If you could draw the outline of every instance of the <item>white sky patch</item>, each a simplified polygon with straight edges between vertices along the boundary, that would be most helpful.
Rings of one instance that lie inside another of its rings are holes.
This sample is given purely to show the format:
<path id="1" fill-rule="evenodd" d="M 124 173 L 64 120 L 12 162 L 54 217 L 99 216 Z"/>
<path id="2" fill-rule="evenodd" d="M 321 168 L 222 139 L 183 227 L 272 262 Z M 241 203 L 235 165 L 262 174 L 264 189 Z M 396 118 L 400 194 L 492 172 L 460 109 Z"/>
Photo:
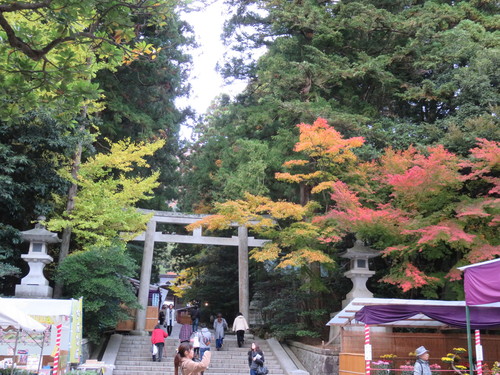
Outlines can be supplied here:
<path id="1" fill-rule="evenodd" d="M 181 14 L 181 18 L 189 23 L 193 27 L 198 48 L 192 49 L 186 52 L 191 54 L 193 62 L 191 73 L 189 79 L 192 90 L 189 98 L 180 98 L 176 100 L 176 105 L 182 108 L 190 106 L 199 114 L 205 113 L 210 106 L 213 100 L 220 94 L 225 93 L 233 97 L 242 91 L 246 87 L 246 82 L 237 81 L 225 87 L 222 77 L 216 71 L 217 63 L 221 63 L 224 55 L 228 48 L 224 46 L 221 37 L 224 21 L 228 17 L 223 0 L 218 0 L 201 11 L 195 11 Z M 190 138 L 191 132 L 190 127 L 184 126 L 181 129 L 181 138 Z"/>

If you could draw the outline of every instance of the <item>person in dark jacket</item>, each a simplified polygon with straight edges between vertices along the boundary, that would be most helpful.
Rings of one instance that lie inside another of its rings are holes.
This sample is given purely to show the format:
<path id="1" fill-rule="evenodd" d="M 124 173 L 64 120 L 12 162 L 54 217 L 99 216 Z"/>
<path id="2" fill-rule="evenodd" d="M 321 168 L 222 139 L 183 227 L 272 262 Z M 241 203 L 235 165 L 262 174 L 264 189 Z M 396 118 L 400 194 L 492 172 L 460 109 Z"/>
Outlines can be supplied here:
<path id="1" fill-rule="evenodd" d="M 248 361 L 250 369 L 250 375 L 257 375 L 257 368 L 264 365 L 264 361 L 265 361 L 263 352 L 262 351 L 256 343 L 252 343 L 251 348 L 251 349 L 248 353 Z"/>
<path id="2" fill-rule="evenodd" d="M 165 312 L 163 307 L 159 312 L 158 321 L 159 319 L 159 324 L 162 325 L 164 324 L 165 318 Z"/>
<path id="3" fill-rule="evenodd" d="M 192 332 L 194 332 L 198 331 L 198 327 L 200 318 L 200 310 L 198 306 L 196 305 L 191 309 L 190 314 L 192 322 Z"/>

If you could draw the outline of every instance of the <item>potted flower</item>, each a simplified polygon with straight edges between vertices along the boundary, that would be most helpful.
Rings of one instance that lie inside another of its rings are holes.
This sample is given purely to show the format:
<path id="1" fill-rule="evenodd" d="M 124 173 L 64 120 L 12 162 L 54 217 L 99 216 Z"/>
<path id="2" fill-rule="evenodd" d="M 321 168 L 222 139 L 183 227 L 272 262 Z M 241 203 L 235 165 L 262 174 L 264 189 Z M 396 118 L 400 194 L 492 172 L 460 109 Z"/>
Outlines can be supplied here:
<path id="1" fill-rule="evenodd" d="M 496 361 L 493 365 L 491 369 L 491 374 L 494 375 L 500 375 L 500 362 Z"/>
<path id="2" fill-rule="evenodd" d="M 375 370 L 372 375 L 389 375 L 390 364 L 388 361 L 380 360 L 378 361 L 373 361 L 371 364 L 371 368 Z"/>
<path id="3" fill-rule="evenodd" d="M 413 375 L 414 370 L 414 366 L 409 364 L 407 364 L 399 366 L 400 371 L 400 375 Z"/>
<path id="4" fill-rule="evenodd" d="M 464 373 L 467 368 L 463 365 L 459 365 L 458 362 L 461 359 L 460 354 L 466 353 L 466 349 L 462 348 L 453 348 L 452 353 L 447 353 L 446 357 L 442 357 L 441 360 L 445 363 L 449 364 L 449 365 L 455 372 L 455 373 L 460 375 Z"/>
<path id="5" fill-rule="evenodd" d="M 440 365 L 435 363 L 436 364 L 432 364 L 429 366 L 431 370 L 431 374 L 434 375 L 439 375 L 440 373 L 441 367 Z"/>
<path id="6" fill-rule="evenodd" d="M 393 366 L 393 361 L 397 356 L 393 354 L 385 354 L 379 357 L 382 359 L 372 362 L 371 366 L 374 370 L 375 368 L 374 375 L 394 375 L 392 370 Z"/>

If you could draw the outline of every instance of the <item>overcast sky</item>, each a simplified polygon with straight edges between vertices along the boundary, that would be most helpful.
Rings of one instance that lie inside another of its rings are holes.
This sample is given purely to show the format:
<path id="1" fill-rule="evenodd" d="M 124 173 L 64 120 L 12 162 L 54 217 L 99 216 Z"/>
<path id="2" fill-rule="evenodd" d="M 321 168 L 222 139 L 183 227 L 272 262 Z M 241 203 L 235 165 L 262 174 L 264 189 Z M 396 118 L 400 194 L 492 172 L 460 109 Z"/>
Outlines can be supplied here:
<path id="1" fill-rule="evenodd" d="M 245 84 L 240 82 L 224 87 L 222 78 L 216 71 L 217 62 L 221 62 L 226 48 L 220 38 L 222 31 L 224 21 L 227 16 L 224 12 L 223 0 L 218 0 L 211 5 L 201 11 L 181 14 L 181 17 L 193 26 L 199 48 L 189 51 L 193 59 L 193 66 L 190 78 L 192 89 L 191 95 L 189 99 L 183 98 L 177 100 L 177 106 L 184 107 L 189 105 L 196 110 L 199 115 L 205 113 L 214 98 L 223 92 L 233 96 L 244 89 Z M 190 133 L 189 129 L 183 128 L 180 133 L 184 137 L 189 137 Z"/>

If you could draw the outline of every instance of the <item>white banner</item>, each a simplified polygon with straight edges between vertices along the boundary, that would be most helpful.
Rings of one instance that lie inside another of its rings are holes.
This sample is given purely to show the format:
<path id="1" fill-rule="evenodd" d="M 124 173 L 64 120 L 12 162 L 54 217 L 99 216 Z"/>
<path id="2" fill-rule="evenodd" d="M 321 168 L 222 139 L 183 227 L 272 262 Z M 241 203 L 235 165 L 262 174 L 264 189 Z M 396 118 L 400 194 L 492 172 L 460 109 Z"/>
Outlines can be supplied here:
<path id="1" fill-rule="evenodd" d="M 482 345 L 476 345 L 475 350 L 476 348 L 476 361 L 483 361 L 483 350 Z"/>
<path id="2" fill-rule="evenodd" d="M 365 361 L 371 361 L 372 359 L 372 348 L 371 344 L 365 344 L 364 348 L 365 354 Z"/>

